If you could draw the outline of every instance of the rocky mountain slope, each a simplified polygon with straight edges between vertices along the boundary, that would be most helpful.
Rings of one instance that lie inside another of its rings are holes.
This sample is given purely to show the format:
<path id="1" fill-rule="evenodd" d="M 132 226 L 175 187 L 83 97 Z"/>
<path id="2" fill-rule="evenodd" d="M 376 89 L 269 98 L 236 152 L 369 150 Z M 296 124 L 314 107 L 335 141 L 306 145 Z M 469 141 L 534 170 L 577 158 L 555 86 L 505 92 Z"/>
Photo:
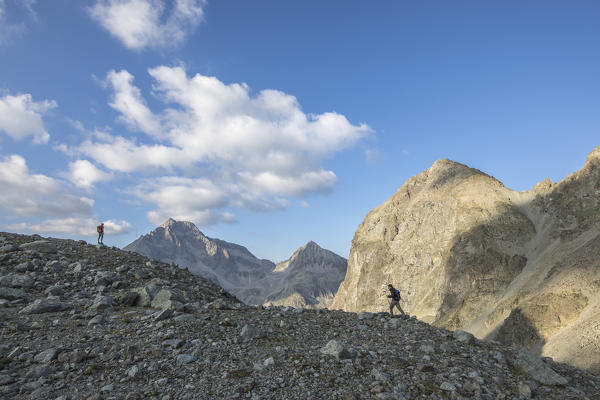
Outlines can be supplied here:
<path id="1" fill-rule="evenodd" d="M 267 260 L 259 260 L 244 247 L 217 239 L 208 238 L 192 223 L 170 219 L 161 226 L 126 246 L 124 250 L 130 251 L 188 268 L 193 273 L 207 278 L 220 285 L 246 303 L 255 305 L 264 303 L 300 307 L 323 307 L 329 305 L 346 272 L 347 260 L 328 250 L 323 249 L 312 241 L 298 249 L 291 258 L 277 265 Z"/>
<path id="2" fill-rule="evenodd" d="M 188 271 L 129 252 L 67 240 L 0 233 L 0 398 L 73 400 L 124 399 L 346 399 L 519 399 L 526 398 L 555 399 L 596 399 L 600 397 L 600 379 L 590 373 L 495 342 L 483 342 L 462 331 L 451 332 L 431 326 L 414 318 L 405 320 L 378 314 L 272 307 L 268 308 L 244 306 L 213 283 Z"/>
<path id="3" fill-rule="evenodd" d="M 123 250 L 135 252 L 143 255 L 187 268 L 194 274 L 206 277 L 232 293 L 236 292 L 237 288 L 251 286 L 257 281 L 263 278 L 275 268 L 275 264 L 268 260 L 261 260 L 257 258 L 244 247 L 233 243 L 207 237 L 191 222 L 179 221 L 170 219 L 148 234 L 142 236 L 123 248 Z"/>
<path id="4" fill-rule="evenodd" d="M 531 191 L 513 192 L 496 179 L 480 171 L 449 160 L 436 161 L 432 167 L 408 180 L 391 198 L 368 214 L 353 238 L 347 274 L 331 307 L 352 311 L 378 311 L 386 309 L 384 285 L 391 282 L 402 291 L 404 310 L 423 320 L 448 329 L 466 329 L 480 338 L 494 339 L 526 347 L 535 352 L 591 370 L 600 371 L 600 195 L 600 147 L 590 153 L 583 168 L 558 183 L 542 182 Z"/>
<path id="5" fill-rule="evenodd" d="M 297 307 L 313 307 L 322 308 L 330 305 L 334 295 L 345 276 L 347 267 L 347 260 L 328 250 L 322 248 L 312 241 L 297 250 L 289 259 L 276 265 L 275 269 L 262 280 L 256 283 L 254 287 L 240 292 L 238 296 L 250 304 L 283 305 Z"/>

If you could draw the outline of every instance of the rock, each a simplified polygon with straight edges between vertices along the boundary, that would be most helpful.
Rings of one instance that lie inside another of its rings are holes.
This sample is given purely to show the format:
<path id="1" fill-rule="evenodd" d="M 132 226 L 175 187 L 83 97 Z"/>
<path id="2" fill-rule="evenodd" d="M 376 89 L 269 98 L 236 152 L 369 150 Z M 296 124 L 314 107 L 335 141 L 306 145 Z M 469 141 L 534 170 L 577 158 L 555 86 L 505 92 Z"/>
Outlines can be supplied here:
<path id="1" fill-rule="evenodd" d="M 64 288 L 60 285 L 52 285 L 45 290 L 44 293 L 48 295 L 58 296 L 62 296 L 64 293 Z"/>
<path id="2" fill-rule="evenodd" d="M 440 389 L 447 392 L 452 392 L 456 391 L 456 386 L 453 384 L 449 382 L 442 382 L 441 386 L 440 384 Z"/>
<path id="3" fill-rule="evenodd" d="M 8 253 L 16 251 L 20 248 L 19 247 L 13 244 L 8 244 L 0 246 L 0 254 L 4 253 Z"/>
<path id="4" fill-rule="evenodd" d="M 113 309 L 112 302 L 112 296 L 98 294 L 89 308 L 92 312 L 99 313 L 105 311 L 109 311 Z"/>
<path id="5" fill-rule="evenodd" d="M 52 369 L 49 365 L 45 364 L 43 365 L 35 366 L 29 371 L 28 376 L 33 378 L 38 379 L 42 377 L 45 377 L 54 373 L 54 369 Z"/>
<path id="6" fill-rule="evenodd" d="M 131 291 L 127 291 L 129 292 L 122 293 L 117 299 L 117 303 L 122 305 L 125 306 L 131 306 L 135 305 L 138 299 L 139 295 L 137 292 Z"/>
<path id="7" fill-rule="evenodd" d="M 138 375 L 140 371 L 139 367 L 136 365 L 134 365 L 126 371 L 126 375 L 130 378 L 135 379 Z"/>
<path id="8" fill-rule="evenodd" d="M 461 330 L 455 330 L 452 334 L 454 339 L 455 339 L 460 342 L 468 344 L 471 344 L 475 342 L 475 338 L 471 333 Z"/>
<path id="9" fill-rule="evenodd" d="M 377 381 L 384 382 L 388 382 L 390 381 L 390 377 L 389 374 L 383 372 L 376 368 L 373 368 L 371 372 L 371 376 Z"/>
<path id="10" fill-rule="evenodd" d="M 29 288 L 33 287 L 35 282 L 29 276 L 21 274 L 13 274 L 0 277 L 0 286 L 12 287 L 13 288 Z"/>
<path id="11" fill-rule="evenodd" d="M 196 320 L 196 319 L 195 315 L 191 314 L 182 314 L 173 318 L 174 321 L 178 322 L 191 321 Z"/>
<path id="12" fill-rule="evenodd" d="M 360 312 L 358 315 L 358 319 L 361 320 L 369 320 L 374 318 L 375 316 L 375 314 L 370 312 Z"/>
<path id="13" fill-rule="evenodd" d="M 105 324 L 106 322 L 106 321 L 105 317 L 101 314 L 95 316 L 88 322 L 88 326 L 101 325 Z"/>
<path id="14" fill-rule="evenodd" d="M 156 293 L 151 302 L 151 307 L 161 309 L 182 309 L 184 300 L 183 296 L 171 289 L 163 288 Z"/>
<path id="15" fill-rule="evenodd" d="M 145 307 L 150 307 L 153 298 L 158 292 L 161 288 L 156 285 L 150 284 L 145 286 L 134 289 L 138 296 L 135 303 L 136 306 Z"/>
<path id="16" fill-rule="evenodd" d="M 435 350 L 433 346 L 428 344 L 424 344 L 419 347 L 419 350 L 424 353 L 433 353 Z"/>
<path id="17" fill-rule="evenodd" d="M 521 382 L 519 385 L 519 397 L 522 399 L 528 399 L 532 397 L 532 392 L 530 387 L 527 383 Z"/>
<path id="18" fill-rule="evenodd" d="M 256 362 L 254 365 L 254 369 L 258 371 L 263 371 L 269 369 L 275 365 L 275 361 L 273 357 L 268 357 L 268 358 L 262 361 Z"/>
<path id="19" fill-rule="evenodd" d="M 54 348 L 50 348 L 37 354 L 34 358 L 35 361 L 40 363 L 44 363 L 46 364 L 52 361 L 57 357 L 58 353 L 58 349 Z"/>
<path id="20" fill-rule="evenodd" d="M 255 326 L 251 324 L 247 324 L 243 326 L 241 330 L 240 335 L 244 340 L 251 340 L 263 337 L 265 336 L 265 334 Z"/>
<path id="21" fill-rule="evenodd" d="M 47 254 L 53 254 L 57 253 L 57 249 L 55 244 L 49 241 L 43 240 L 39 240 L 37 241 L 31 242 L 20 245 L 20 250 L 31 250 L 36 251 L 40 253 Z"/>
<path id="22" fill-rule="evenodd" d="M 319 351 L 324 354 L 333 356 L 337 359 L 348 359 L 353 358 L 351 354 L 341 343 L 334 339 L 330 341 Z"/>
<path id="23" fill-rule="evenodd" d="M 109 384 L 104 386 L 99 390 L 102 392 L 111 392 L 115 390 L 115 388 L 113 384 Z"/>
<path id="24" fill-rule="evenodd" d="M 185 354 L 181 354 L 177 356 L 176 363 L 177 366 L 180 366 L 191 363 L 195 361 L 196 361 L 196 357 L 192 356 L 194 355 Z"/>
<path id="25" fill-rule="evenodd" d="M 558 374 L 547 365 L 538 357 L 537 357 L 525 349 L 521 349 L 515 358 L 508 361 L 512 366 L 521 370 L 530 378 L 544 385 L 566 385 L 569 381 Z"/>
<path id="26" fill-rule="evenodd" d="M 21 314 L 39 314 L 53 312 L 57 312 L 69 310 L 73 308 L 72 304 L 61 302 L 56 300 L 48 299 L 37 299 L 32 303 L 25 307 L 18 312 Z"/>
<path id="27" fill-rule="evenodd" d="M 25 299 L 28 297 L 27 296 L 26 292 L 20 289 L 17 289 L 5 287 L 0 287 L 0 299 L 15 300 Z"/>
<path id="28" fill-rule="evenodd" d="M 179 348 L 184 345 L 184 341 L 179 339 L 170 339 L 163 341 L 163 345 L 169 346 L 175 349 Z"/>
<path id="29" fill-rule="evenodd" d="M 14 382 L 16 382 L 16 379 L 8 375 L 2 374 L 0 374 L 0 386 L 3 386 L 8 385 Z"/>
<path id="30" fill-rule="evenodd" d="M 154 318 L 156 321 L 160 321 L 171 317 L 173 314 L 173 309 L 167 308 L 168 309 L 164 309 L 159 312 L 156 313 Z"/>

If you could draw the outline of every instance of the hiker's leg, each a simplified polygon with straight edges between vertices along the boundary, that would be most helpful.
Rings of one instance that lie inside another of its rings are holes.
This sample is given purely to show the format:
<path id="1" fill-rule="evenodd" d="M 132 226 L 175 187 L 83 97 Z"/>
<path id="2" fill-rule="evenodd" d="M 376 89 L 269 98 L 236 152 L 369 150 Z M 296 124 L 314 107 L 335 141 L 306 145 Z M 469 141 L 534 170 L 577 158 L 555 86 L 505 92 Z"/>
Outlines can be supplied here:
<path id="1" fill-rule="evenodd" d="M 393 313 L 394 301 L 391 301 L 390 304 L 389 308 L 390 312 L 390 313 L 393 317 Z"/>
<path id="2" fill-rule="evenodd" d="M 402 315 L 405 315 L 405 312 L 404 312 L 399 304 L 399 302 L 395 302 L 397 303 L 395 304 L 398 309 Z"/>

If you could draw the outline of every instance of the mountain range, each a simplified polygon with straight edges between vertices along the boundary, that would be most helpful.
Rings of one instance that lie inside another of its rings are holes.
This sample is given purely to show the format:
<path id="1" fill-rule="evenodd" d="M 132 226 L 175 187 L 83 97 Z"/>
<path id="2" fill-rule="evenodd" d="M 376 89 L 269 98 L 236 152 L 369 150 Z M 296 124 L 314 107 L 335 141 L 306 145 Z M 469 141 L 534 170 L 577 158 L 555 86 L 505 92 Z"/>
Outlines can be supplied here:
<path id="1" fill-rule="evenodd" d="M 328 250 L 322 248 L 312 241 L 301 247 L 286 261 L 276 264 L 271 261 L 257 258 L 243 246 L 205 236 L 193 223 L 168 219 L 165 223 L 126 246 L 124 250 L 136 252 L 145 256 L 188 268 L 192 273 L 210 279 L 246 303 L 255 305 L 260 304 L 288 305 L 296 307 L 325 307 L 330 304 L 336 291 L 346 272 L 347 260 Z"/>

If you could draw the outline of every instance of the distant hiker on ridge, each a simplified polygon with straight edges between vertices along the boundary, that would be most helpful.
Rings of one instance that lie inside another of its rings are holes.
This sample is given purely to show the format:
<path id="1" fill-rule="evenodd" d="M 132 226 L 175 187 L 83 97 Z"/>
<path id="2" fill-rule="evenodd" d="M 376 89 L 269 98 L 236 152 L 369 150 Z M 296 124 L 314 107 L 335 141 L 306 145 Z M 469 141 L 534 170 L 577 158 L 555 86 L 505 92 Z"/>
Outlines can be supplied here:
<path id="1" fill-rule="evenodd" d="M 386 297 L 392 299 L 390 303 L 390 313 L 393 317 L 393 308 L 396 307 L 404 317 L 406 315 L 402 309 L 399 304 L 400 299 L 401 299 L 399 290 L 395 289 L 392 284 L 388 284 L 388 288 L 391 294 Z"/>
<path id="2" fill-rule="evenodd" d="M 104 227 L 104 223 L 102 222 L 101 224 L 97 226 L 98 238 L 98 244 L 103 244 Z"/>

